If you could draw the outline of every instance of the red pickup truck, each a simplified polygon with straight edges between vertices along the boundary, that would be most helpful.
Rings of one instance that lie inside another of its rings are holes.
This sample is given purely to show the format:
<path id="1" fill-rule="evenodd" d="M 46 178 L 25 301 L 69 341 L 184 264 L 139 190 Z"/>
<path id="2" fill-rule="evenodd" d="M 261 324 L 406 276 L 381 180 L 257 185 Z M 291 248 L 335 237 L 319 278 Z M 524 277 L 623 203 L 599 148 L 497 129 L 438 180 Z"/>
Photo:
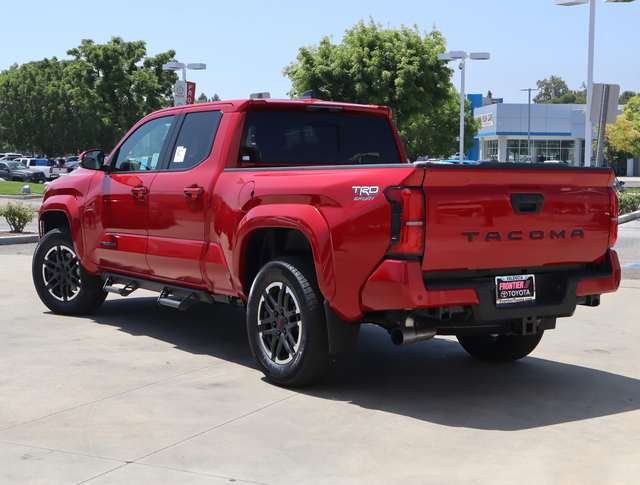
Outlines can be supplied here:
<path id="1" fill-rule="evenodd" d="M 392 341 L 399 345 L 429 339 L 436 335 L 455 335 L 467 352 L 480 359 L 505 361 L 523 358 L 535 348 L 545 331 L 554 328 L 558 317 L 571 316 L 577 305 L 598 306 L 601 294 L 617 290 L 622 275 L 614 247 L 617 235 L 617 198 L 612 186 L 615 176 L 609 169 L 523 164 L 440 165 L 408 162 L 388 108 L 305 99 L 297 100 L 252 99 L 177 107 L 153 113 L 136 124 L 107 158 L 100 149 L 85 152 L 76 175 L 54 181 L 47 190 L 39 214 L 41 240 L 33 257 L 33 279 L 39 296 L 47 307 L 59 314 L 83 314 L 99 308 L 108 292 L 126 296 L 139 288 L 157 291 L 159 304 L 183 310 L 195 302 L 224 302 L 246 307 L 249 342 L 258 367 L 274 382 L 288 386 L 308 385 L 326 377 L 338 355 L 355 347 L 361 323 L 377 324 L 389 331 Z"/>

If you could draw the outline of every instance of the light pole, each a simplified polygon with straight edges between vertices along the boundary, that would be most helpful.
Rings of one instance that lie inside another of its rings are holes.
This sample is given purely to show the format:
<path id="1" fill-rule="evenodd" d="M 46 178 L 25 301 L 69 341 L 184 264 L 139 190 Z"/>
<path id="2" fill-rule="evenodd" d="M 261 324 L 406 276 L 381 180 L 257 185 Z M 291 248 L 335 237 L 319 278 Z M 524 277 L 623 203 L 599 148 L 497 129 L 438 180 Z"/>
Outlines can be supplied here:
<path id="1" fill-rule="evenodd" d="M 526 88 L 519 91 L 528 91 L 528 123 L 527 154 L 529 158 L 531 163 L 533 163 L 532 155 L 531 150 L 531 139 L 530 141 L 531 135 L 531 91 L 537 91 L 540 89 L 534 88 Z"/>
<path id="2" fill-rule="evenodd" d="M 587 96 L 587 102 L 585 120 L 585 150 L 584 165 L 591 165 L 592 149 L 593 123 L 589 120 L 593 101 L 593 74 L 595 34 L 595 26 L 596 0 L 555 0 L 555 5 L 570 6 L 578 5 L 590 3 L 589 28 L 588 51 Z M 628 3 L 636 0 L 603 0 L 604 2 L 619 3 Z"/>
<path id="3" fill-rule="evenodd" d="M 490 59 L 490 54 L 487 52 L 476 52 L 468 53 L 464 51 L 450 51 L 446 53 L 437 55 L 438 60 L 445 61 L 460 60 L 461 78 L 460 107 L 460 123 L 459 146 L 459 159 L 461 164 L 464 157 L 464 126 L 465 104 L 465 62 L 467 58 L 474 60 L 486 60 Z"/>
<path id="4" fill-rule="evenodd" d="M 206 70 L 206 64 L 202 63 L 184 63 L 172 61 L 164 64 L 162 67 L 164 71 L 177 71 L 182 70 L 182 80 L 178 80 L 175 85 L 174 94 L 174 107 L 185 103 L 179 102 L 176 94 L 180 94 L 182 96 L 186 89 L 186 69 L 197 70 Z M 195 91 L 195 84 L 194 89 Z"/>

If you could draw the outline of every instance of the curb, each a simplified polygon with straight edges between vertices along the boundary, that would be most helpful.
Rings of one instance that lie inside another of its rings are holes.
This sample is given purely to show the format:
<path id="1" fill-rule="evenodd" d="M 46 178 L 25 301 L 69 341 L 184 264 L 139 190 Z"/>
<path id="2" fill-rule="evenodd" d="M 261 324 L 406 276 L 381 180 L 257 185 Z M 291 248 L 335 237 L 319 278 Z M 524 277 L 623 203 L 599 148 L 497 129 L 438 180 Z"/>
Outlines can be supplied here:
<path id="1" fill-rule="evenodd" d="M 33 194 L 29 195 L 0 195 L 0 198 L 7 199 L 15 199 L 19 200 L 28 199 L 34 199 L 43 198 L 43 194 Z"/>
<path id="2" fill-rule="evenodd" d="M 618 223 L 620 224 L 628 222 L 633 220 L 640 219 L 640 211 L 636 211 L 636 212 L 629 213 L 618 217 Z"/>
<path id="3" fill-rule="evenodd" d="M 39 237 L 36 233 L 36 235 L 28 235 L 14 236 L 0 237 L 0 246 L 14 244 L 23 244 L 30 243 L 39 242 Z"/>

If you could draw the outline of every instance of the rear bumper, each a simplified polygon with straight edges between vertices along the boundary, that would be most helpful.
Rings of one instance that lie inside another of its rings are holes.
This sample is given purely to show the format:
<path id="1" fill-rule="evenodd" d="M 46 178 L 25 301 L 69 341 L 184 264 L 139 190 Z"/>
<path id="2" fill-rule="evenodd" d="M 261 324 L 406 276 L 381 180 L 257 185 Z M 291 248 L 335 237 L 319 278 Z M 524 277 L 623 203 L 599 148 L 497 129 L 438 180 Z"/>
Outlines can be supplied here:
<path id="1" fill-rule="evenodd" d="M 495 275 L 479 276 L 475 274 L 458 277 L 454 274 L 429 281 L 429 274 L 423 274 L 418 261 L 385 260 L 373 273 L 364 286 L 362 293 L 362 304 L 364 312 L 462 306 L 470 306 L 476 322 L 495 322 L 528 317 L 547 318 L 569 316 L 574 313 L 576 305 L 581 304 L 594 306 L 598 304 L 600 294 L 617 291 L 622 274 L 616 251 L 609 250 L 603 262 L 587 269 L 565 268 L 558 271 L 548 268 L 530 269 L 535 275 L 539 289 L 536 302 L 498 307 L 495 303 Z M 506 269 L 504 274 L 515 274 Z"/>

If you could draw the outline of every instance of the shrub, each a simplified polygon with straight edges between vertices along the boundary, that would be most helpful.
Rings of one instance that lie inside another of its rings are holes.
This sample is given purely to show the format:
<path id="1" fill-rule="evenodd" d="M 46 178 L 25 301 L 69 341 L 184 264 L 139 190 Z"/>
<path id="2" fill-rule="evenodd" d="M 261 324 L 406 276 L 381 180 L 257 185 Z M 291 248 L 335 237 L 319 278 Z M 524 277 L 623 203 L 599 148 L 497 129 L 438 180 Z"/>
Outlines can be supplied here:
<path id="1" fill-rule="evenodd" d="M 5 217 L 10 228 L 11 232 L 19 233 L 23 231 L 26 225 L 34 219 L 36 211 L 32 208 L 24 205 L 20 202 L 14 203 L 9 202 L 8 204 L 0 208 L 0 216 Z"/>
<path id="2" fill-rule="evenodd" d="M 618 214 L 620 215 L 633 212 L 640 210 L 640 194 L 628 193 L 618 193 Z"/>

